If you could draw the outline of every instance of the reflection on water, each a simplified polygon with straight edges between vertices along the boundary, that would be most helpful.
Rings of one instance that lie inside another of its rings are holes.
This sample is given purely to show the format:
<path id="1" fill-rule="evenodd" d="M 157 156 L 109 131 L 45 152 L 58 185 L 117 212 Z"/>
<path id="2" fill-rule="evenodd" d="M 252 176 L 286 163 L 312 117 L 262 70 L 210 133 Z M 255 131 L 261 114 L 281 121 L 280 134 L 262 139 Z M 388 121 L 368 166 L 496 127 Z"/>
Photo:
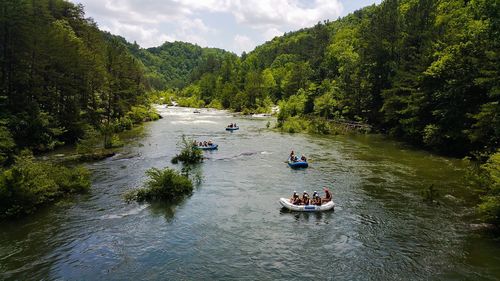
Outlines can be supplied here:
<path id="1" fill-rule="evenodd" d="M 15 222 L 4 223 L 0 228 L 0 280 L 51 279 L 74 280 L 153 280 L 176 279 L 226 280 L 238 278 L 245 280 L 302 279 L 369 280 L 415 280 L 500 279 L 499 259 L 500 245 L 492 238 L 473 233 L 468 226 L 473 208 L 463 205 L 470 193 L 463 185 L 461 161 L 438 157 L 377 136 L 316 136 L 282 134 L 265 129 L 268 119 L 250 119 L 234 117 L 223 111 L 203 110 L 198 114 L 187 108 L 162 109 L 163 119 L 145 125 L 143 136 L 126 146 L 121 153 L 111 158 L 87 165 L 93 171 L 93 186 L 90 193 L 43 210 L 35 216 Z M 205 152 L 205 162 L 189 171 L 203 180 L 192 194 L 177 204 L 127 204 L 123 199 L 124 193 L 143 184 L 146 170 L 152 167 L 173 167 L 180 170 L 182 166 L 170 164 L 170 160 L 179 150 L 179 140 L 183 134 L 198 140 L 211 139 L 220 146 L 218 151 Z M 277 199 L 290 196 L 294 190 L 321 190 L 322 186 L 332 189 L 336 206 L 334 212 L 316 213 L 292 213 L 282 209 Z M 293 170 L 284 162 L 291 149 L 307 155 L 311 161 L 309 169 Z M 443 196 L 439 205 L 423 203 L 421 191 L 433 184 Z M 237 122 L 241 129 L 232 133 L 225 131 L 225 125 Z"/>

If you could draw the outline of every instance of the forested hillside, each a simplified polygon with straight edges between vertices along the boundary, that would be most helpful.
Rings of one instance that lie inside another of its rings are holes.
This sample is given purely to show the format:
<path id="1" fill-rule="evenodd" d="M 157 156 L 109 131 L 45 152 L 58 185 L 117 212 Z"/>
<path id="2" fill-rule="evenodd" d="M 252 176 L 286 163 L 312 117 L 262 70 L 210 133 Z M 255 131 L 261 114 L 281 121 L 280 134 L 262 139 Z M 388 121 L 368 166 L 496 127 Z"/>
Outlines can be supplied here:
<path id="1" fill-rule="evenodd" d="M 108 126 L 131 110 L 133 106 L 146 104 L 145 90 L 142 64 L 130 54 L 125 44 L 116 38 L 105 36 L 93 21 L 84 17 L 83 7 L 63 0 L 8 0 L 2 1 L 0 14 L 0 164 L 10 156 L 15 148 L 27 148 L 39 151 L 47 150 L 63 143 L 74 143 L 90 127 L 98 129 Z"/>
<path id="2" fill-rule="evenodd" d="M 136 43 L 129 43 L 122 37 L 106 33 L 107 38 L 120 41 L 126 46 L 130 53 L 142 62 L 144 66 L 144 77 L 146 88 L 156 90 L 182 88 L 199 79 L 201 73 L 214 71 L 214 67 L 216 67 L 217 62 L 226 56 L 238 57 L 236 55 L 221 49 L 213 48 L 203 48 L 197 45 L 185 42 L 166 42 L 160 46 L 146 49 L 141 47 Z"/>
<path id="3" fill-rule="evenodd" d="M 263 111 L 273 103 L 280 103 L 282 109 L 279 118 L 280 124 L 299 119 L 343 119 L 366 122 L 396 137 L 438 152 L 460 156 L 477 151 L 490 153 L 497 149 L 500 136 L 500 81 L 499 77 L 500 57 L 500 6 L 498 1 L 480 0 L 385 0 L 382 4 L 365 8 L 336 21 L 319 23 L 315 26 L 275 38 L 238 59 L 230 58 L 220 62 L 220 67 L 210 68 L 182 92 L 194 95 L 206 103 L 215 101 L 235 110 Z"/>

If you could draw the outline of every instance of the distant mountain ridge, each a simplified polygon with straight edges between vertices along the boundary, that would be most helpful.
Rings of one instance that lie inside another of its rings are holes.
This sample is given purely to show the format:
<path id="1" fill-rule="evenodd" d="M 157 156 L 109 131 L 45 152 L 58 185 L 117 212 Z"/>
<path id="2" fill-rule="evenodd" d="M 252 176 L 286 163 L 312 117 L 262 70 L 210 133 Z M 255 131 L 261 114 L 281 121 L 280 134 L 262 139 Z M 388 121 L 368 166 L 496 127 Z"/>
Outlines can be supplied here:
<path id="1" fill-rule="evenodd" d="M 191 43 L 178 41 L 172 42 L 164 42 L 161 46 L 148 48 L 142 48 L 136 43 L 130 43 L 124 38 L 120 36 L 107 33 L 106 36 L 118 40 L 123 43 L 134 57 L 135 57 L 143 64 L 145 72 L 145 82 L 150 88 L 159 90 L 171 88 L 182 88 L 199 78 L 196 73 L 203 63 L 215 58 L 216 59 L 224 57 L 225 55 L 236 56 L 236 55 L 224 49 L 203 47 Z"/>

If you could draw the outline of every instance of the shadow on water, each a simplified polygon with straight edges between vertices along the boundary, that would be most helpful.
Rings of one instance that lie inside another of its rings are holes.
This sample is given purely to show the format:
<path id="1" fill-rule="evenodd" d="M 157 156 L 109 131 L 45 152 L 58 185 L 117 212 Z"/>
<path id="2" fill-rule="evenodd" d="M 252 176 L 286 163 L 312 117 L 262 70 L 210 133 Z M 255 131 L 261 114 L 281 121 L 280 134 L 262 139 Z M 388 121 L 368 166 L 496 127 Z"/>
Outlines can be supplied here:
<path id="1" fill-rule="evenodd" d="M 202 167 L 202 163 L 197 163 L 199 164 L 180 164 L 181 170 L 180 168 L 180 173 L 185 176 L 189 178 L 192 182 L 195 188 L 199 188 L 203 182 L 204 181 L 204 177 Z"/>
<path id="2" fill-rule="evenodd" d="M 312 222 L 323 223 L 328 224 L 331 218 L 333 213 L 336 211 L 332 210 L 320 212 L 297 212 L 291 211 L 288 209 L 284 207 L 283 206 L 280 210 L 280 215 L 285 216 L 289 216 L 294 217 L 295 222 Z"/>
<path id="3" fill-rule="evenodd" d="M 146 203 L 144 204 L 149 204 L 149 208 L 148 209 L 150 213 L 153 217 L 164 217 L 167 222 L 171 222 L 174 218 L 177 209 L 183 206 L 186 202 L 186 200 L 192 195 L 189 195 L 177 201 L 173 202 L 158 202 Z"/>

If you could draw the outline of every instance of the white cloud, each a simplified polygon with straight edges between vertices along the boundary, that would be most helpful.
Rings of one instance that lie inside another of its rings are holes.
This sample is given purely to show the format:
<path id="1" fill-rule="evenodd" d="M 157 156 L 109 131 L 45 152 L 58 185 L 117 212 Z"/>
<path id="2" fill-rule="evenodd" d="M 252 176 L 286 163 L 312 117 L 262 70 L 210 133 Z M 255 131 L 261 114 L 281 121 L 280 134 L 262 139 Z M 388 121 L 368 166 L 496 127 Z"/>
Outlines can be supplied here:
<path id="1" fill-rule="evenodd" d="M 312 7 L 305 7 L 296 0 L 276 0 L 272 1 L 252 0 L 240 1 L 233 1 L 233 5 L 231 11 L 238 22 L 248 24 L 254 28 L 271 27 L 277 28 L 285 26 L 300 28 L 312 25 L 323 19 L 336 18 L 342 13 L 342 5 L 339 0 L 316 0 L 309 3 Z"/>
<path id="2" fill-rule="evenodd" d="M 285 33 L 281 31 L 276 28 L 272 27 L 265 30 L 263 34 L 265 40 L 270 40 L 277 36 L 280 36 L 284 34 Z"/>
<path id="3" fill-rule="evenodd" d="M 247 52 L 251 50 L 255 47 L 255 43 L 253 40 L 246 36 L 237 34 L 234 38 L 233 41 L 233 48 L 236 52 L 237 54 L 241 54 L 243 51 Z"/>
<path id="4" fill-rule="evenodd" d="M 254 48 L 256 43 L 271 39 L 276 36 L 281 35 L 286 31 L 291 31 L 313 25 L 325 19 L 334 19 L 341 15 L 343 7 L 340 0 L 275 0 L 271 1 L 263 0 L 70 0 L 83 3 L 88 16 L 94 17 L 99 24 L 111 32 L 123 36 L 130 41 L 136 41 L 145 48 L 162 44 L 162 40 L 176 40 L 187 41 L 204 46 L 212 46 L 231 45 L 225 47 L 237 52 L 243 50 L 248 51 Z M 234 21 L 234 26 L 226 26 L 224 32 L 231 32 L 227 35 L 222 34 L 213 27 L 207 25 L 206 18 L 215 18 L 219 15 L 224 15 Z"/>
<path id="5" fill-rule="evenodd" d="M 106 25 L 101 27 L 102 29 L 110 32 L 113 34 L 117 34 L 122 36 L 126 38 L 130 41 L 136 41 L 140 43 L 142 47 L 147 47 L 158 46 L 162 44 L 166 41 L 172 41 L 179 40 L 174 37 L 166 34 L 162 34 L 158 29 L 154 28 L 146 28 L 143 26 L 138 25 L 121 23 L 114 20 L 112 20 L 110 26 Z"/>

